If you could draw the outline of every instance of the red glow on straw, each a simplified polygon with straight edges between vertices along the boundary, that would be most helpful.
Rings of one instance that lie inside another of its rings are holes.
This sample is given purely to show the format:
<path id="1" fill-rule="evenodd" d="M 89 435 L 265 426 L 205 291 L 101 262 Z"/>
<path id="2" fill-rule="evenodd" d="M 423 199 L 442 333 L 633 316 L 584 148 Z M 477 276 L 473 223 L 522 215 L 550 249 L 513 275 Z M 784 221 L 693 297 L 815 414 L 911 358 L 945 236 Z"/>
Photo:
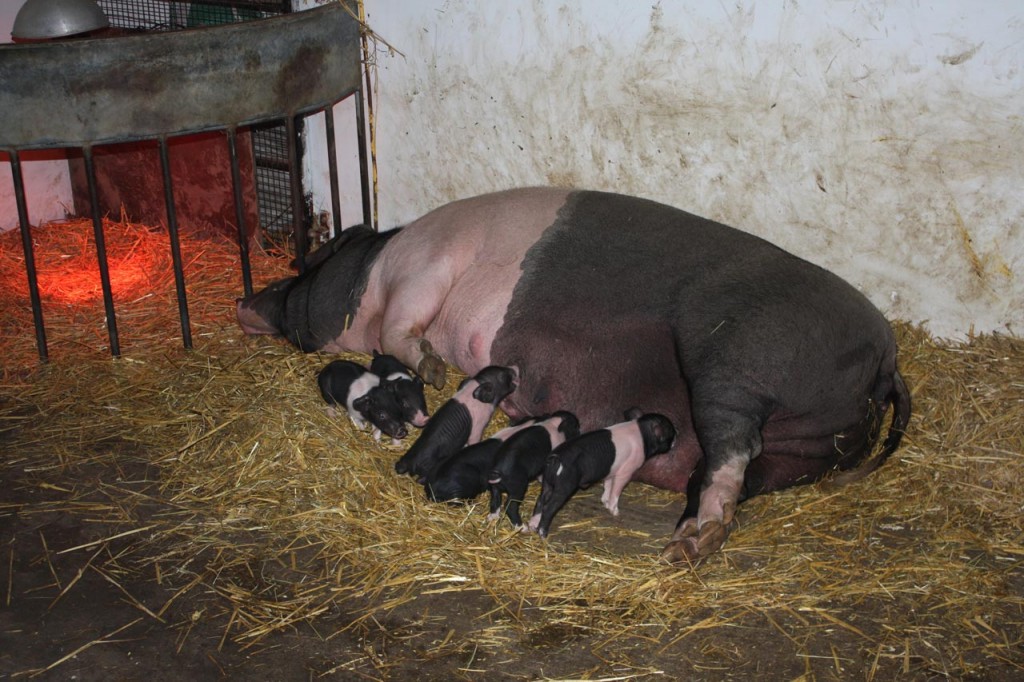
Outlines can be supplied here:
<path id="1" fill-rule="evenodd" d="M 90 260 L 83 254 L 76 257 L 68 257 L 57 267 L 39 273 L 38 282 L 41 296 L 45 299 L 68 304 L 76 304 L 102 299 L 102 288 L 98 261 L 94 255 Z M 109 259 L 108 268 L 112 293 L 116 300 L 136 300 L 152 291 L 151 273 L 159 272 L 163 266 L 153 252 L 137 251 L 120 257 Z"/>
<path id="2" fill-rule="evenodd" d="M 66 223 L 55 223 L 33 230 L 34 254 L 39 292 L 43 301 L 74 306 L 102 301 L 103 296 L 98 257 L 90 221 L 74 220 Z M 166 235 L 143 226 L 105 222 L 107 263 L 112 293 L 116 303 L 136 301 L 155 292 L 168 279 L 170 268 L 170 257 Z M 20 241 L 17 233 L 4 234 L 0 242 L 0 262 L 5 288 L 10 292 L 27 298 L 28 292 Z"/>

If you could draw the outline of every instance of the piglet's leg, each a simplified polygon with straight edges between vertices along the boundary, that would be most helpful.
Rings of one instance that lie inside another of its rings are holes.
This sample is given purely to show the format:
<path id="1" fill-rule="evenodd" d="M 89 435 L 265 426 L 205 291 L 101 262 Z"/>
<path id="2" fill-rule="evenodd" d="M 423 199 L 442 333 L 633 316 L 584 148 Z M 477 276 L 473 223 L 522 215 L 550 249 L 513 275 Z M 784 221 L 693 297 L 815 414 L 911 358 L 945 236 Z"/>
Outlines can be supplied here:
<path id="1" fill-rule="evenodd" d="M 523 527 L 523 531 L 536 532 L 540 524 L 542 513 L 542 499 L 539 495 L 535 503 L 531 516 L 527 524 Z M 542 495 L 543 493 L 543 487 L 542 489 Z"/>
<path id="2" fill-rule="evenodd" d="M 614 465 L 612 471 L 604 481 L 604 490 L 601 501 L 614 517 L 619 514 L 618 501 L 622 492 L 631 479 L 633 475 L 645 461 L 642 453 L 634 452 L 621 457 L 621 460 Z"/>
<path id="3" fill-rule="evenodd" d="M 490 485 L 489 489 L 490 493 L 490 499 L 488 520 L 496 520 L 500 518 L 501 514 L 502 492 L 496 485 Z"/>
<path id="4" fill-rule="evenodd" d="M 613 516 L 618 516 L 619 512 L 618 505 L 618 500 L 621 494 L 622 489 L 625 485 L 619 486 L 616 491 L 616 477 L 610 477 L 605 479 L 604 484 L 604 489 L 601 500 L 603 504 Z"/>
<path id="5" fill-rule="evenodd" d="M 507 508 L 506 513 L 511 523 L 516 527 L 521 528 L 523 524 L 519 509 L 521 504 L 525 497 L 529 484 L 527 478 L 523 475 L 517 473 L 506 477 L 505 485 L 508 496 Z M 539 523 L 539 510 L 535 509 L 537 523 Z M 532 527 L 536 528 L 536 524 Z"/>
<path id="6" fill-rule="evenodd" d="M 445 362 L 425 337 L 425 333 L 440 310 L 447 288 L 437 285 L 433 287 L 421 287 L 414 291 L 400 289 L 391 293 L 383 315 L 380 336 L 383 353 L 393 355 L 409 367 L 413 368 L 424 381 L 439 389 L 444 386 L 446 366 Z"/>

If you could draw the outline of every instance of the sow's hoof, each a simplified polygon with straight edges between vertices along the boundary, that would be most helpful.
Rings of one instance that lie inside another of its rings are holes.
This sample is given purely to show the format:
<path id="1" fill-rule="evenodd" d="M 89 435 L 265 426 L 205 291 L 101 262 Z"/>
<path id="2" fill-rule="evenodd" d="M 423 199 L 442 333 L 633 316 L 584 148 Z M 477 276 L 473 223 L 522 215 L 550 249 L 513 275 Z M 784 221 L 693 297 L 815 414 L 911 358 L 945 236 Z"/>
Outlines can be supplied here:
<path id="1" fill-rule="evenodd" d="M 671 563 L 687 563 L 695 565 L 708 556 L 721 549 L 730 531 L 730 526 L 714 520 L 708 520 L 698 534 L 696 519 L 686 519 L 675 534 L 673 541 L 667 544 L 662 553 L 661 558 Z"/>
<path id="2" fill-rule="evenodd" d="M 425 339 L 421 339 L 420 344 L 420 349 L 423 355 L 417 367 L 417 374 L 427 383 L 431 384 L 434 388 L 439 390 L 443 388 L 445 384 L 446 372 L 446 365 L 444 361 L 434 350 L 430 342 Z"/>

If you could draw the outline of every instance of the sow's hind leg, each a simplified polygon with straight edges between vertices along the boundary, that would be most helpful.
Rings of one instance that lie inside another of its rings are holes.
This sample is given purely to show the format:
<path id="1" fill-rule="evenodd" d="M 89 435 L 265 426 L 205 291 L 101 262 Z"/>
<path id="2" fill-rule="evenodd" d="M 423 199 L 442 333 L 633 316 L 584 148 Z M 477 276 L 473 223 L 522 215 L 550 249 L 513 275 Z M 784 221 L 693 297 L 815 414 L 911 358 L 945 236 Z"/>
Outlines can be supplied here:
<path id="1" fill-rule="evenodd" d="M 670 543 L 665 548 L 662 557 L 671 562 L 683 561 L 696 562 L 718 550 L 727 538 L 737 505 L 750 497 L 821 480 L 833 473 L 859 468 L 870 455 L 879 434 L 884 407 L 872 402 L 865 402 L 863 418 L 859 422 L 839 432 L 780 439 L 778 430 L 736 413 L 729 419 L 727 410 L 713 410 L 714 419 L 694 416 L 702 428 L 712 430 L 699 435 L 703 444 L 718 455 L 703 458 L 691 478 L 687 490 L 687 505 Z"/>
<path id="2" fill-rule="evenodd" d="M 688 489 L 687 510 L 670 542 L 663 551 L 662 557 L 671 562 L 687 561 L 695 562 L 717 551 L 724 544 L 734 519 L 737 506 L 746 496 L 744 477 L 748 464 L 762 453 L 761 427 L 763 418 L 753 399 L 748 409 L 736 407 L 737 401 L 728 406 L 703 400 L 695 392 L 693 404 L 694 425 L 705 456 L 703 477 L 698 478 L 699 470 L 695 474 Z M 699 504 L 694 504 L 698 490 L 695 484 L 699 479 Z"/>

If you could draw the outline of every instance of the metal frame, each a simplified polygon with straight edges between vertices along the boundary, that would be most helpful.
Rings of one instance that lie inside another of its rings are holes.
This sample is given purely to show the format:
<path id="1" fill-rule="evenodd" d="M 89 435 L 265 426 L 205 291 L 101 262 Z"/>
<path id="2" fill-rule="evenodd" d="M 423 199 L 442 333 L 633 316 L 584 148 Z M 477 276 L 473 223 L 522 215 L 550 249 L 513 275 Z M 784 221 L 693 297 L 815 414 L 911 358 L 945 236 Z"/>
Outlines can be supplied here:
<path id="1" fill-rule="evenodd" d="M 48 359 L 19 151 L 36 149 L 81 148 L 85 160 L 111 353 L 120 356 L 116 319 L 98 203 L 92 149 L 95 145 L 156 139 L 159 143 L 170 241 L 184 347 L 193 347 L 169 166 L 168 137 L 216 130 L 224 131 L 229 147 L 244 293 L 253 293 L 237 154 L 234 135 L 240 126 L 283 120 L 289 129 L 289 153 L 297 164 L 298 151 L 294 133 L 301 118 L 322 114 L 326 117 L 335 229 L 340 230 L 340 197 L 337 178 L 333 106 L 349 96 L 356 96 L 357 132 L 364 222 L 371 224 L 369 175 L 362 93 L 360 29 L 357 18 L 338 2 L 317 8 L 260 20 L 172 32 L 112 38 L 0 46 L 0 108 L 5 122 L 0 128 L 0 150 L 9 154 L 40 360 Z M 305 268 L 306 235 L 302 225 L 302 189 L 297 179 L 292 187 L 294 233 L 299 271 Z"/>

